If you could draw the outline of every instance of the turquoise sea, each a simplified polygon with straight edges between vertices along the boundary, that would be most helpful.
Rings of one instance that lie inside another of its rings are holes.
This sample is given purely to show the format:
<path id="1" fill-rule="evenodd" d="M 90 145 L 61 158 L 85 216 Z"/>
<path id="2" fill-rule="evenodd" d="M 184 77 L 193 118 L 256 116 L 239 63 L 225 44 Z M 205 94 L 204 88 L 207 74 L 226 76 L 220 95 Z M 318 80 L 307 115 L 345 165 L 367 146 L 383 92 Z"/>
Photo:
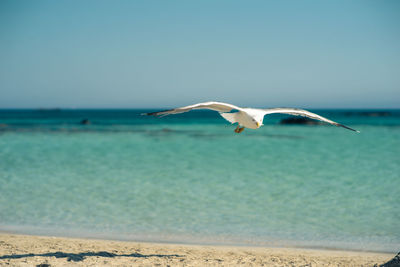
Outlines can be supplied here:
<path id="1" fill-rule="evenodd" d="M 143 110 L 0 110 L 0 230 L 20 233 L 182 243 L 328 248 L 396 252 L 400 249 L 400 110 L 312 110 L 322 115 L 361 131 L 360 134 L 333 126 L 280 125 L 279 121 L 286 116 L 272 115 L 265 117 L 263 127 L 257 130 L 246 129 L 241 135 L 233 132 L 235 126 L 229 124 L 215 112 L 199 111 L 160 118 L 140 116 Z M 82 119 L 88 119 L 90 124 L 80 125 Z"/>

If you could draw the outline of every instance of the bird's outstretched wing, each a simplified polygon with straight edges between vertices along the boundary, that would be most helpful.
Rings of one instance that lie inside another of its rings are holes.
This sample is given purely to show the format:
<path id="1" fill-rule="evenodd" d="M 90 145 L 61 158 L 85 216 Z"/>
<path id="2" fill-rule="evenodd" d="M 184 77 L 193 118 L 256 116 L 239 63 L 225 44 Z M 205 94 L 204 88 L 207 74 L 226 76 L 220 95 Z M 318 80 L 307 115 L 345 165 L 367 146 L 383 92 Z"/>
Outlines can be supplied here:
<path id="1" fill-rule="evenodd" d="M 359 133 L 360 132 L 356 130 L 342 124 L 333 121 L 316 114 L 305 110 L 293 108 L 271 108 L 269 109 L 262 109 L 263 112 L 264 110 L 264 116 L 266 115 L 275 113 L 288 114 L 296 116 L 301 116 L 310 118 L 316 120 L 322 121 L 330 124 L 348 129 Z"/>
<path id="2" fill-rule="evenodd" d="M 190 111 L 194 109 L 208 109 L 220 112 L 228 112 L 234 109 L 238 110 L 242 110 L 242 108 L 230 104 L 219 102 L 203 102 L 205 103 L 200 103 L 183 107 L 158 112 L 144 113 L 142 115 L 163 116 L 182 113 Z"/>

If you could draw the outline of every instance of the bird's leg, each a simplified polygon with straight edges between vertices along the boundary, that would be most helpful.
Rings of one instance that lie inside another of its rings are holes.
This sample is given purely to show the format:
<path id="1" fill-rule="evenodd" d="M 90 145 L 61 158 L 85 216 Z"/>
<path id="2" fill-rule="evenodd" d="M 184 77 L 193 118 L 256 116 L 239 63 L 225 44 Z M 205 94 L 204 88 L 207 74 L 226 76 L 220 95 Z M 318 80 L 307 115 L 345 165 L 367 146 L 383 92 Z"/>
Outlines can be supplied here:
<path id="1" fill-rule="evenodd" d="M 241 133 L 245 128 L 246 127 L 240 127 L 240 125 L 238 125 L 234 131 L 237 133 Z"/>

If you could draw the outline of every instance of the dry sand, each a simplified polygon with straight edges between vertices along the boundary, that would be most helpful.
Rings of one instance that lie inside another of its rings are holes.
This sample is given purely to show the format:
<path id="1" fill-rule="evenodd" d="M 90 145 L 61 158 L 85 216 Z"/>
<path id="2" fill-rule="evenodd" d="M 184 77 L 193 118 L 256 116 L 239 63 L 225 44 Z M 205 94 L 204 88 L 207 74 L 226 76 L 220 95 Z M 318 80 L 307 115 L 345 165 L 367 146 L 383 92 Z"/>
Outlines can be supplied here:
<path id="1" fill-rule="evenodd" d="M 371 266 L 383 264 L 393 258 L 393 254 L 345 251 L 284 248 L 238 247 L 189 245 L 142 243 L 87 239 L 33 236 L 0 233 L 0 266 L 70 266 L 163 266 L 236 266 L 240 265 L 249 266 Z"/>

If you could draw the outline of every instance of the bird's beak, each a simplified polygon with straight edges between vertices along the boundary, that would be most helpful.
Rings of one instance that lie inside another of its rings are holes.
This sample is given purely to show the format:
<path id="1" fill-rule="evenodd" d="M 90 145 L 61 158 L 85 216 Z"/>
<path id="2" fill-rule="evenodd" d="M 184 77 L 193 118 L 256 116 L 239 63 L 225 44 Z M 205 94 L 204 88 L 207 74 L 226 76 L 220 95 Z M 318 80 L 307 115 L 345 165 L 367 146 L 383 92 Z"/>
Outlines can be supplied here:
<path id="1" fill-rule="evenodd" d="M 260 127 L 260 123 L 258 122 L 256 122 L 257 127 Z"/>

